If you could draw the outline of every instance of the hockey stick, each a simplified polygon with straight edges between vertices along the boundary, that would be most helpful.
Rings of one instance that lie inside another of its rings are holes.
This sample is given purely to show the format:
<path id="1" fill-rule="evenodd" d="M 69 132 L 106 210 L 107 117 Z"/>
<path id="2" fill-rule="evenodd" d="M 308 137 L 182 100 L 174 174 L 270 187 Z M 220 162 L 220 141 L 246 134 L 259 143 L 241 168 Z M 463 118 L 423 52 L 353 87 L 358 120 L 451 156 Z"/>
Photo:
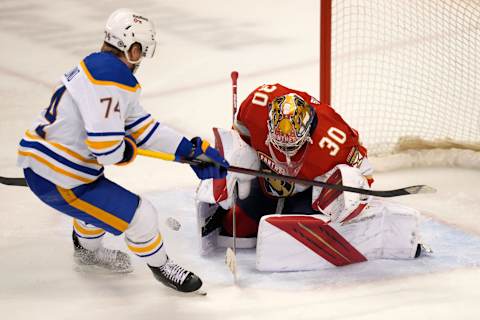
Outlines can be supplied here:
<path id="1" fill-rule="evenodd" d="M 235 121 L 237 110 L 237 85 L 238 73 L 237 71 L 233 71 L 232 73 L 231 71 L 232 89 L 232 126 L 235 122 Z"/>
<path id="2" fill-rule="evenodd" d="M 236 251 L 236 200 L 238 192 L 238 187 L 235 181 L 233 193 L 232 215 L 233 239 L 232 248 L 227 248 L 225 258 L 225 262 L 227 266 L 232 273 L 234 278 L 234 283 L 237 283 L 237 274 Z M 238 72 L 236 71 L 231 72 L 232 90 L 232 127 L 235 123 L 235 119 L 237 110 L 237 86 Z"/>
<path id="3" fill-rule="evenodd" d="M 370 190 L 341 185 L 342 184 L 332 184 L 324 182 L 282 175 L 271 172 L 267 172 L 232 166 L 230 166 L 226 171 L 251 175 L 264 178 L 276 179 L 311 186 L 316 186 L 331 189 L 356 193 L 381 197 L 393 197 L 414 194 L 436 193 L 435 189 L 426 185 L 420 185 L 410 186 L 402 188 L 390 190 Z M 198 160 L 175 159 L 175 155 L 159 152 L 139 149 L 137 154 L 141 155 L 170 161 L 175 161 L 192 165 L 205 165 L 205 162 Z"/>
<path id="4" fill-rule="evenodd" d="M 276 179 L 311 186 L 316 186 L 331 189 L 356 193 L 380 197 L 394 197 L 413 194 L 420 194 L 435 193 L 436 189 L 426 185 L 417 185 L 391 190 L 370 190 L 341 185 L 342 184 L 331 184 L 319 181 L 287 176 L 269 172 L 260 171 L 244 168 L 234 166 L 230 166 L 227 171 L 251 175 L 258 177 Z M 139 149 L 137 154 L 145 156 L 170 161 L 174 161 L 191 165 L 204 165 L 207 163 L 199 160 L 175 159 L 175 155 L 161 152 Z M 0 177 L 0 183 L 2 184 L 16 186 L 27 186 L 26 182 L 24 178 L 16 178 Z"/>
<path id="5" fill-rule="evenodd" d="M 232 225 L 233 229 L 232 234 L 232 247 L 227 248 L 225 255 L 225 263 L 232 274 L 234 279 L 234 283 L 237 283 L 237 274 L 236 251 L 236 201 L 238 190 L 237 184 L 235 182 L 234 189 L 232 195 L 233 199 L 232 210 Z"/>
<path id="6" fill-rule="evenodd" d="M 14 178 L 4 177 L 0 177 L 0 183 L 5 185 L 18 186 L 27 186 L 27 184 L 25 178 Z"/>

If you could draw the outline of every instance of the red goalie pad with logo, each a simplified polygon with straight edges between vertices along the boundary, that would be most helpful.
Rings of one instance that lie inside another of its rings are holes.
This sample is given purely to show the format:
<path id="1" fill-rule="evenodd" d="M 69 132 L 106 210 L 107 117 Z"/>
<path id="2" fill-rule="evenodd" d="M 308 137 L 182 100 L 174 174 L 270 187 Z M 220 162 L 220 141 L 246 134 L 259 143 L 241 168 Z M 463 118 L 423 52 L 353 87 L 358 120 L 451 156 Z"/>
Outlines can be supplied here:
<path id="1" fill-rule="evenodd" d="M 308 270 L 328 268 L 334 266 L 343 266 L 364 261 L 368 259 L 331 225 L 322 217 L 318 215 L 269 215 L 261 219 L 257 242 L 257 266 L 258 270 L 275 271 Z"/>
<path id="2" fill-rule="evenodd" d="M 358 251 L 334 229 L 327 223 L 314 217 L 304 216 L 273 216 L 265 219 L 270 223 L 287 233 L 307 247 L 318 255 L 336 266 L 341 266 L 366 261 L 366 258 Z"/>

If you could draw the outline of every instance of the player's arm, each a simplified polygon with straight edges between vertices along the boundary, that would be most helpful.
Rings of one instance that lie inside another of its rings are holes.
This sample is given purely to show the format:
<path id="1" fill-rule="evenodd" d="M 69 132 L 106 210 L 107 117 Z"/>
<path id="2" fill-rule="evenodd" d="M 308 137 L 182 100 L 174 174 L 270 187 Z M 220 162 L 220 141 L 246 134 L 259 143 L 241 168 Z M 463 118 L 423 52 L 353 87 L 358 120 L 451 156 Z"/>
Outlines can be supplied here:
<path id="1" fill-rule="evenodd" d="M 127 111 L 127 102 L 124 95 L 119 94 L 120 89 L 115 87 L 99 86 L 92 85 L 83 96 L 83 100 L 78 100 L 77 104 L 83 120 L 86 132 L 86 136 L 85 143 L 90 151 L 96 158 L 98 162 L 104 165 L 128 163 L 133 160 L 136 154 L 136 145 L 134 139 L 126 135 L 124 128 L 124 117 Z"/>
<path id="2" fill-rule="evenodd" d="M 323 154 L 331 158 L 333 163 L 340 164 L 347 164 L 360 170 L 370 184 L 373 182 L 373 168 L 368 159 L 367 149 L 361 143 L 359 133 L 345 122 L 345 120 L 328 105 L 323 104 L 318 107 L 321 111 L 316 114 L 326 119 L 319 119 L 319 126 L 322 126 L 321 135 L 316 137 L 316 144 L 323 150 Z"/>
<path id="3" fill-rule="evenodd" d="M 174 154 L 177 159 L 198 159 L 212 164 L 200 166 L 192 166 L 192 168 L 200 179 L 221 178 L 225 176 L 228 164 L 222 156 L 204 140 L 199 137 L 188 139 L 185 136 L 174 129 L 156 120 L 148 113 L 143 108 L 137 101 L 133 105 L 125 123 L 125 130 L 127 135 L 132 136 L 139 148 Z"/>
<path id="4" fill-rule="evenodd" d="M 373 181 L 372 175 L 373 169 L 368 161 L 366 148 L 360 144 L 358 132 L 352 128 L 332 109 L 326 105 L 322 105 L 318 108 L 322 108 L 318 114 L 325 119 L 319 119 L 319 125 L 323 128 L 318 132 L 322 134 L 315 137 L 315 143 L 321 150 L 318 157 L 323 157 L 324 161 L 333 163 L 333 168 L 326 173 L 322 174 L 314 179 L 332 184 L 340 184 L 358 188 L 369 189 L 370 185 Z M 334 222 L 346 222 L 358 216 L 364 209 L 370 198 L 363 195 L 323 188 L 318 187 L 314 187 L 312 191 L 312 208 L 321 212 L 329 216 Z"/>

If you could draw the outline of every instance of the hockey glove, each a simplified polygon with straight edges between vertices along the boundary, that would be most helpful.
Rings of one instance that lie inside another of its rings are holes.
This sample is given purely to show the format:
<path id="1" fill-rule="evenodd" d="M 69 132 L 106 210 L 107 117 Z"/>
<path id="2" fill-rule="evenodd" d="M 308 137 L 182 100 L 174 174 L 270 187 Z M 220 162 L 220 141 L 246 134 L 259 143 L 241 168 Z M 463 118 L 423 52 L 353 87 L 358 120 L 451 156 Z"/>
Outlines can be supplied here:
<path id="1" fill-rule="evenodd" d="M 124 137 L 125 147 L 123 157 L 121 161 L 116 164 L 117 165 L 121 166 L 126 165 L 134 161 L 137 155 L 137 146 L 134 138 L 128 135 Z"/>
<path id="2" fill-rule="evenodd" d="M 203 161 L 203 164 L 194 165 L 190 165 L 198 177 L 199 179 L 203 180 L 212 178 L 217 179 L 226 177 L 229 164 L 220 154 L 217 150 L 211 147 L 208 142 L 203 140 L 199 137 L 195 137 L 190 140 L 192 144 L 192 150 L 187 159 L 197 159 Z"/>

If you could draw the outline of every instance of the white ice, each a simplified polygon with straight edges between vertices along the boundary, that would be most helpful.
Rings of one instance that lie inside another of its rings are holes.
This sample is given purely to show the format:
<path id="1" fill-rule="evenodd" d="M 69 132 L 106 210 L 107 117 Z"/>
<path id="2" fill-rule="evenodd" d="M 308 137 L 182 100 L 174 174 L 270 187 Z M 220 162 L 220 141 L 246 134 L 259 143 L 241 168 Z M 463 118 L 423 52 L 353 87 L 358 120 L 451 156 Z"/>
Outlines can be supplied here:
<path id="1" fill-rule="evenodd" d="M 374 261 L 326 271 L 279 273 L 260 273 L 254 269 L 254 252 L 245 250 L 238 254 L 240 280 L 236 286 L 223 262 L 223 250 L 208 258 L 201 258 L 196 250 L 193 196 L 196 180 L 189 168 L 183 165 L 141 158 L 128 167 L 106 169 L 107 176 L 122 185 L 153 200 L 159 211 L 159 220 L 169 253 L 178 262 L 193 270 L 203 278 L 208 295 L 204 297 L 186 296 L 164 287 L 155 281 L 146 267 L 134 257 L 135 273 L 121 276 L 79 268 L 72 263 L 71 220 L 46 207 L 25 188 L 0 186 L 0 319 L 184 319 L 480 319 L 480 221 L 479 170 L 447 168 L 410 169 L 377 174 L 376 188 L 381 189 L 416 184 L 428 184 L 440 190 L 435 195 L 405 197 L 398 200 L 421 209 L 425 218 L 422 227 L 425 240 L 434 250 L 434 255 L 413 261 Z M 0 140 L 2 148 L 0 159 L 0 176 L 20 176 L 21 172 L 15 165 L 17 144 L 24 131 L 47 103 L 56 80 L 85 55 L 99 48 L 105 19 L 116 7 L 132 7 L 151 16 L 157 24 L 160 42 L 155 59 L 144 62 L 137 74 L 143 88 L 143 104 L 157 119 L 181 130 L 188 136 L 198 135 L 211 138 L 211 126 L 229 127 L 231 122 L 231 92 L 229 75 L 232 70 L 239 70 L 239 99 L 243 98 L 259 84 L 277 82 L 318 95 L 318 1 L 254 0 L 232 1 L 208 0 L 92 1 L 1 0 L 0 5 L 0 97 L 1 113 Z M 177 232 L 168 229 L 164 222 L 171 215 L 179 220 L 183 227 Z M 106 245 L 126 249 L 122 238 L 108 237 Z"/>

